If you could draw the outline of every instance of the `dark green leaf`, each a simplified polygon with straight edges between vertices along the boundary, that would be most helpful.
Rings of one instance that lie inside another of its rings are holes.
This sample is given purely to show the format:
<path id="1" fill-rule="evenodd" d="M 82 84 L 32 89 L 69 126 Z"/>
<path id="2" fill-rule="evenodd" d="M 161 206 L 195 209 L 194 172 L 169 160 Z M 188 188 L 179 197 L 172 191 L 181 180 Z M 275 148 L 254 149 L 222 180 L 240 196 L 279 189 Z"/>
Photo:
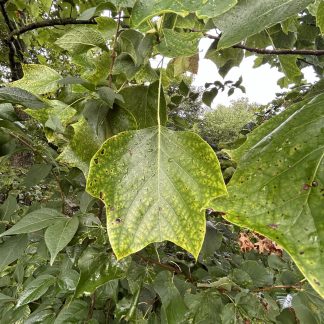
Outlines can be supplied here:
<path id="1" fill-rule="evenodd" d="M 203 103 L 207 105 L 207 106 L 211 106 L 212 103 L 216 96 L 217 96 L 218 92 L 217 88 L 213 88 L 210 90 L 204 91 L 202 98 Z"/>
<path id="2" fill-rule="evenodd" d="M 145 86 L 139 85 L 137 86 L 127 87 L 120 91 L 120 94 L 123 98 L 125 100 L 118 105 L 130 112 L 134 116 L 137 123 L 137 126 L 139 129 L 157 125 L 157 113 L 158 101 L 156 95 L 158 91 L 158 81 L 149 86 Z M 160 121 L 162 125 L 165 125 L 167 117 L 166 114 L 166 106 L 165 99 L 163 95 L 161 95 L 160 104 Z"/>
<path id="3" fill-rule="evenodd" d="M 54 321 L 55 313 L 50 309 L 45 309 L 43 310 L 37 310 L 32 313 L 24 322 L 24 324 L 48 324 Z"/>
<path id="4" fill-rule="evenodd" d="M 33 301 L 37 300 L 47 292 L 48 288 L 54 284 L 56 279 L 51 275 L 41 275 L 36 278 L 36 279 L 32 281 L 28 284 L 20 295 L 18 299 L 16 307 L 20 307 L 21 306 L 29 303 Z"/>
<path id="5" fill-rule="evenodd" d="M 123 101 L 123 97 L 119 94 L 115 93 L 112 88 L 106 87 L 102 87 L 98 89 L 98 91 L 99 97 L 110 107 L 112 107 L 116 99 Z"/>
<path id="6" fill-rule="evenodd" d="M 8 230 L 0 234 L 0 236 L 11 235 L 17 234 L 34 232 L 49 226 L 49 225 L 53 224 L 56 220 L 64 218 L 65 217 L 61 213 L 54 209 L 43 208 L 34 211 L 24 216 L 21 220 Z"/>
<path id="7" fill-rule="evenodd" d="M 15 301 L 15 298 L 14 298 L 10 296 L 8 296 L 4 294 L 0 293 L 0 304 L 4 304 L 3 303 Z"/>
<path id="8" fill-rule="evenodd" d="M 7 103 L 19 104 L 30 108 L 43 108 L 47 105 L 39 99 L 39 98 L 27 91 L 19 88 L 13 87 L 7 87 L 5 88 L 0 88 L 0 102 Z"/>
<path id="9" fill-rule="evenodd" d="M 7 103 L 5 104 L 0 104 L 0 117 L 1 119 L 5 119 L 11 121 L 15 121 L 17 120 L 17 116 L 13 107 L 12 104 Z"/>
<path id="10" fill-rule="evenodd" d="M 153 286 L 160 298 L 162 303 L 162 318 L 165 317 L 166 323 L 179 323 L 183 318 L 186 312 L 187 308 L 182 297 L 173 282 L 171 273 L 166 271 L 161 271 L 156 277 Z"/>
<path id="11" fill-rule="evenodd" d="M 81 300 L 74 300 L 69 303 L 67 303 L 58 315 L 53 324 L 58 324 L 77 323 L 81 323 L 87 319 L 88 310 L 89 306 L 85 301 Z"/>
<path id="12" fill-rule="evenodd" d="M 280 244 L 291 256 L 316 291 L 324 296 L 324 274 L 321 262 L 324 256 L 323 242 L 324 232 L 322 221 L 324 216 L 323 201 L 324 175 L 323 167 L 324 149 L 323 125 L 324 111 L 324 95 L 319 95 L 307 104 L 297 104 L 278 116 L 265 123 L 249 136 L 247 142 L 234 152 L 234 158 L 239 158 L 238 168 L 230 182 L 228 189 L 230 194 L 229 199 L 216 200 L 213 204 L 213 209 L 226 212 L 225 218 L 236 224 L 255 230 Z"/>
<path id="13" fill-rule="evenodd" d="M 28 240 L 26 235 L 20 235 L 13 237 L 9 238 L 0 244 L 0 272 L 8 265 L 17 260 L 24 252 L 27 246 Z"/>
<path id="14" fill-rule="evenodd" d="M 52 166 L 48 164 L 34 164 L 29 170 L 25 177 L 24 182 L 24 183 L 28 188 L 37 184 L 49 174 L 52 168 Z"/>
<path id="15" fill-rule="evenodd" d="M 79 260 L 78 264 L 81 274 L 78 284 L 75 291 L 75 296 L 78 297 L 84 294 L 89 295 L 95 291 L 99 287 L 111 280 L 123 278 L 130 263 L 128 259 L 120 261 L 117 261 L 113 255 L 101 252 L 93 248 L 88 248 L 83 254 Z"/>
<path id="16" fill-rule="evenodd" d="M 224 14 L 213 19 L 215 24 L 223 33 L 218 45 L 219 49 L 226 48 L 236 44 L 243 40 L 249 36 L 257 33 L 268 27 L 269 27 L 298 13 L 313 1 L 311 0 L 245 0 L 237 2 L 239 3 Z"/>
<path id="17" fill-rule="evenodd" d="M 52 265 L 58 253 L 71 241 L 75 234 L 78 228 L 79 224 L 79 220 L 77 216 L 72 216 L 74 217 L 60 220 L 56 220 L 54 224 L 48 227 L 45 233 L 45 242 L 47 246 L 51 256 L 50 265 Z"/>
<path id="18" fill-rule="evenodd" d="M 16 198 L 14 195 L 9 195 L 5 201 L 0 207 L 0 219 L 4 221 L 9 221 L 11 216 L 12 216 L 18 206 Z"/>

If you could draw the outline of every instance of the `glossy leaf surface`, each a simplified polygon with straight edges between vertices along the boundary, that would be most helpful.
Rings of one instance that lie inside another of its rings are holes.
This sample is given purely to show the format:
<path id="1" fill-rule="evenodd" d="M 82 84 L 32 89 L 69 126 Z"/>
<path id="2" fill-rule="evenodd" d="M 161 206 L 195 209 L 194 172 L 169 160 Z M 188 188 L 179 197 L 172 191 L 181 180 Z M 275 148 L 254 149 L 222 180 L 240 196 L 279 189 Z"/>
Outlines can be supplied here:
<path id="1" fill-rule="evenodd" d="M 45 294 L 49 287 L 55 283 L 55 277 L 47 274 L 48 275 L 41 275 L 34 280 L 29 283 L 25 288 L 22 293 L 21 293 L 17 302 L 17 307 L 27 304 L 40 298 L 41 296 Z"/>
<path id="2" fill-rule="evenodd" d="M 18 259 L 24 252 L 27 246 L 28 241 L 26 235 L 21 235 L 13 237 L 12 237 L 8 239 L 0 244 L 0 271 L 2 271 L 5 267 Z"/>
<path id="3" fill-rule="evenodd" d="M 48 227 L 45 233 L 45 242 L 49 250 L 51 257 L 50 264 L 52 265 L 57 255 L 72 239 L 78 228 L 79 224 L 78 217 L 74 216 L 75 217 L 58 220 L 52 225 Z"/>
<path id="4" fill-rule="evenodd" d="M 127 87 L 120 91 L 120 96 L 121 94 L 124 100 L 125 101 L 120 103 L 120 106 L 125 109 L 133 115 L 135 119 L 137 124 L 137 128 L 145 128 L 157 125 L 157 111 L 158 101 L 156 95 L 155 95 L 158 91 L 158 81 L 148 86 L 144 86 L 140 85 L 131 87 Z M 166 110 L 166 104 L 164 96 L 161 96 L 160 103 L 160 120 L 162 125 L 165 125 L 167 119 Z"/>
<path id="5" fill-rule="evenodd" d="M 197 257 L 203 242 L 205 231 L 205 218 L 203 209 L 211 198 L 226 194 L 226 190 L 221 173 L 218 161 L 212 149 L 196 134 L 189 132 L 174 132 L 162 127 L 153 127 L 135 131 L 124 132 L 107 140 L 92 159 L 87 184 L 87 191 L 95 197 L 99 197 L 101 192 L 107 209 L 107 225 L 110 242 L 118 259 L 140 250 L 150 243 L 168 240 L 184 248 Z"/>
<path id="6" fill-rule="evenodd" d="M 89 295 L 91 294 L 99 287 L 111 280 L 123 278 L 126 274 L 126 271 L 130 263 L 128 259 L 117 262 L 116 258 L 112 255 L 100 252 L 94 248 L 88 248 L 83 254 L 79 260 L 78 263 L 81 274 L 78 284 L 75 291 L 75 296 L 78 297 L 84 294 Z"/>
<path id="7" fill-rule="evenodd" d="M 290 109 L 261 126 L 254 134 L 250 135 L 246 143 L 234 153 L 234 157 L 239 158 L 239 166 L 228 187 L 229 193 L 229 199 L 216 199 L 212 206 L 216 210 L 226 212 L 225 218 L 234 223 L 249 228 L 269 237 L 286 249 L 316 291 L 324 296 L 324 273 L 322 261 L 324 257 L 324 225 L 323 221 L 324 213 L 323 205 L 324 197 L 324 95 L 319 95 L 307 104 L 298 104 Z"/>
<path id="8" fill-rule="evenodd" d="M 54 222 L 59 219 L 64 219 L 64 217 L 61 213 L 54 209 L 43 208 L 33 211 L 26 215 L 18 222 L 8 230 L 0 234 L 0 236 L 28 233 L 40 230 L 50 225 Z"/>
<path id="9" fill-rule="evenodd" d="M 85 321 L 86 320 L 89 306 L 88 305 L 85 301 L 81 300 L 74 300 L 69 303 L 68 302 L 60 312 L 54 322 L 54 324 L 76 323 L 81 323 Z"/>
<path id="10" fill-rule="evenodd" d="M 144 21 L 160 14 L 173 12 L 182 16 L 186 16 L 191 12 L 197 12 L 198 17 L 203 18 L 211 17 L 215 17 L 225 12 L 235 5 L 238 2 L 235 0 L 228 0 L 196 1 L 186 0 L 182 1 L 162 0 L 151 0 L 153 1 L 138 0 L 135 4 L 132 13 L 132 23 L 137 26 L 144 22 Z"/>
<path id="11" fill-rule="evenodd" d="M 9 103 L 18 104 L 31 108 L 43 108 L 47 105 L 42 101 L 38 98 L 38 97 L 27 91 L 19 88 L 13 87 L 6 87 L 4 88 L 0 88 L 0 103 L 2 102 Z"/>
<path id="12" fill-rule="evenodd" d="M 257 33 L 299 12 L 312 2 L 312 0 L 243 0 L 238 2 L 238 4 L 224 14 L 214 19 L 215 24 L 223 33 L 218 45 L 218 49 L 226 48 L 236 44 L 248 37 Z"/>

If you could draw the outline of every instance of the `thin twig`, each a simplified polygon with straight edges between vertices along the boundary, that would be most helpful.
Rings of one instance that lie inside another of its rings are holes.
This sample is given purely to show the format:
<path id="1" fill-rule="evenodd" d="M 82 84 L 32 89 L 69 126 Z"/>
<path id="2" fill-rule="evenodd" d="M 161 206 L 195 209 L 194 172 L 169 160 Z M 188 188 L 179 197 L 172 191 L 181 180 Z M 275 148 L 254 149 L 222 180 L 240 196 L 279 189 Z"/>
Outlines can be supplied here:
<path id="1" fill-rule="evenodd" d="M 13 39 L 14 37 L 36 29 L 50 27 L 60 26 L 71 25 L 95 25 L 98 23 L 92 18 L 88 20 L 80 20 L 73 18 L 55 18 L 53 19 L 48 19 L 26 25 L 18 29 L 12 30 L 7 39 L 8 40 Z M 129 16 L 119 16 L 114 18 L 112 18 L 117 20 L 120 25 L 121 19 L 129 18 Z"/>
<path id="2" fill-rule="evenodd" d="M 104 206 L 103 195 L 101 191 L 100 194 L 100 195 L 98 203 L 99 204 L 98 213 L 98 217 L 101 221 L 101 219 L 103 215 Z"/>
<path id="3" fill-rule="evenodd" d="M 87 320 L 90 321 L 92 319 L 95 305 L 96 299 L 95 291 L 91 296 L 91 302 L 88 313 Z"/>
<path id="4" fill-rule="evenodd" d="M 245 50 L 251 52 L 259 54 L 270 55 L 304 55 L 319 56 L 323 56 L 324 54 L 324 50 L 319 50 L 297 49 L 275 49 L 257 48 L 251 47 L 241 44 L 237 44 L 232 46 L 232 48 L 237 48 Z M 215 40 L 220 40 L 220 36 L 216 36 L 208 34 L 209 33 L 203 33 L 205 37 Z"/>
<path id="5" fill-rule="evenodd" d="M 136 255 L 141 259 L 147 263 L 150 264 L 155 265 L 159 267 L 167 270 L 171 272 L 176 274 L 180 274 L 184 275 L 187 279 L 188 281 L 193 282 L 193 278 L 189 275 L 188 275 L 184 272 L 178 267 L 175 267 L 165 263 L 162 263 L 157 260 L 151 259 L 144 256 L 138 253 Z"/>
<path id="6" fill-rule="evenodd" d="M 121 13 L 119 11 L 118 16 L 118 18 L 117 23 L 115 35 L 112 46 L 111 59 L 112 59 L 109 72 L 108 79 L 108 84 L 111 89 L 112 83 L 112 74 L 115 61 L 117 55 L 116 54 L 115 48 L 119 32 L 120 24 L 121 19 L 120 18 Z"/>
<path id="7" fill-rule="evenodd" d="M 58 26 L 59 25 L 65 26 L 66 25 L 85 25 L 90 24 L 92 25 L 97 24 L 95 20 L 89 19 L 91 20 L 79 20 L 72 18 L 65 18 L 63 19 L 57 18 L 55 19 L 50 19 L 37 22 L 26 25 L 18 29 L 12 30 L 7 39 L 11 40 L 16 36 L 26 33 L 26 32 L 41 28 Z"/>
<path id="8" fill-rule="evenodd" d="M 302 290 L 302 287 L 299 285 L 280 285 L 276 286 L 272 286 L 260 288 L 254 289 L 251 291 L 256 292 L 268 291 L 278 289 L 289 289 L 298 290 Z"/>

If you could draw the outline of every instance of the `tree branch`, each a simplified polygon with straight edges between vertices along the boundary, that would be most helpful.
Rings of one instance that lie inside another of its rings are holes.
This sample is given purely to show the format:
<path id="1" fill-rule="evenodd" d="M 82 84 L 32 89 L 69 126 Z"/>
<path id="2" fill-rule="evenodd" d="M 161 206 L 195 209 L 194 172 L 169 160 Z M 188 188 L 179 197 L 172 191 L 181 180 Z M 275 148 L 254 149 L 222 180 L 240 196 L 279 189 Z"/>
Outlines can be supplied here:
<path id="1" fill-rule="evenodd" d="M 14 39 L 9 40 L 5 39 L 4 42 L 7 46 L 9 50 L 9 55 L 8 55 L 10 70 L 11 70 L 12 78 L 13 81 L 20 79 L 22 76 L 22 70 L 21 63 L 16 61 L 15 56 L 18 56 L 21 60 L 22 56 L 22 53 L 17 53 L 16 44 L 19 49 L 21 49 L 21 45 L 19 41 Z M 14 28 L 11 22 L 7 13 L 5 5 L 7 1 L 2 0 L 0 3 L 0 9 L 3 16 L 5 22 L 10 33 L 14 31 Z"/>
<path id="2" fill-rule="evenodd" d="M 324 50 L 319 50 L 297 49 L 277 49 L 255 48 L 251 47 L 241 44 L 236 44 L 238 45 L 233 45 L 232 48 L 237 48 L 245 50 L 251 52 L 259 54 L 272 55 L 304 55 L 319 56 L 323 56 L 324 54 Z M 220 36 L 216 36 L 208 34 L 209 33 L 204 33 L 204 36 L 211 39 L 218 40 L 220 39 Z"/>
<path id="3" fill-rule="evenodd" d="M 111 63 L 108 77 L 108 81 L 109 87 L 112 87 L 112 74 L 115 61 L 117 54 L 116 56 L 116 52 L 115 48 L 119 32 L 120 24 L 120 13 L 119 11 L 118 16 L 119 18 L 117 22 L 116 30 L 115 35 L 112 46 L 111 59 L 112 59 Z"/>
<path id="4" fill-rule="evenodd" d="M 62 19 L 58 18 L 56 19 L 44 20 L 26 25 L 18 29 L 11 31 L 7 39 L 11 41 L 14 37 L 33 30 L 41 28 L 58 26 L 59 25 L 65 26 L 66 25 L 76 25 L 83 24 L 81 25 L 90 24 L 97 24 L 96 21 L 89 19 L 91 20 L 79 20 L 72 18 L 66 18 Z"/>

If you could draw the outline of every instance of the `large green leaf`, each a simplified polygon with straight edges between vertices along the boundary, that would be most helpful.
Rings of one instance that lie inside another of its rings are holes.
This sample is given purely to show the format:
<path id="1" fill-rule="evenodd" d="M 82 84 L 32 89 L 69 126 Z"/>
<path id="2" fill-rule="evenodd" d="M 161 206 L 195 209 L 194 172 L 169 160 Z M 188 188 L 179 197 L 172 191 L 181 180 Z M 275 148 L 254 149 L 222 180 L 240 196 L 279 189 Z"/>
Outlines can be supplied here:
<path id="1" fill-rule="evenodd" d="M 204 5 L 199 8 L 196 13 L 199 18 L 209 18 L 216 17 L 224 13 L 233 7 L 237 4 L 237 0 L 207 0 L 209 1 L 205 1 Z"/>
<path id="2" fill-rule="evenodd" d="M 160 14 L 173 12 L 182 16 L 186 16 L 191 12 L 196 12 L 199 18 L 208 18 L 215 17 L 227 11 L 237 3 L 237 0 L 220 0 L 198 1 L 186 0 L 182 1 L 164 0 L 152 0 L 148 1 L 142 0 L 137 0 L 133 8 L 132 13 L 132 23 L 137 26 L 144 22 L 144 21 Z"/>
<path id="3" fill-rule="evenodd" d="M 213 209 L 225 212 L 225 218 L 234 223 L 252 229 L 266 236 L 280 244 L 290 254 L 297 265 L 317 292 L 324 296 L 324 270 L 322 262 L 324 255 L 324 211 L 323 207 L 324 199 L 324 122 L 324 95 L 322 94 L 305 104 L 300 103 L 261 126 L 251 135 L 243 146 L 234 152 L 234 157 L 239 160 L 238 168 L 228 186 L 229 194 L 229 199 L 216 199 L 212 205 Z"/>
<path id="4" fill-rule="evenodd" d="M 222 15 L 213 19 L 215 24 L 223 33 L 218 45 L 219 49 L 230 47 L 250 36 L 262 31 L 262 30 L 288 18 L 298 13 L 309 5 L 313 0 L 308 0 L 240 0 L 237 5 Z"/>
<path id="5" fill-rule="evenodd" d="M 25 305 L 40 298 L 41 296 L 45 294 L 49 287 L 55 283 L 55 277 L 51 275 L 45 274 L 47 275 L 41 275 L 34 280 L 32 281 L 28 284 L 20 295 L 16 307 L 21 307 L 19 306 Z"/>
<path id="6" fill-rule="evenodd" d="M 204 208 L 213 197 L 226 194 L 226 190 L 221 173 L 218 161 L 214 152 L 197 134 L 189 132 L 174 132 L 162 126 L 158 126 L 135 131 L 130 131 L 122 133 L 107 140 L 91 160 L 89 175 L 87 181 L 87 191 L 95 197 L 102 196 L 107 208 L 107 225 L 110 242 L 118 259 L 140 250 L 152 242 L 168 240 L 188 250 L 197 258 L 203 242 L 205 231 L 205 223 Z"/>
<path id="7" fill-rule="evenodd" d="M 158 101 L 156 95 L 155 95 L 158 91 L 158 81 L 149 86 L 139 85 L 137 86 L 127 87 L 121 90 L 119 94 L 123 96 L 124 102 L 120 102 L 120 106 L 130 112 L 134 116 L 137 123 L 137 128 L 145 128 L 157 125 L 157 113 Z M 160 120 L 162 125 L 165 125 L 167 117 L 166 112 L 166 104 L 164 96 L 162 94 L 160 101 Z"/>
<path id="8" fill-rule="evenodd" d="M 188 56 L 192 56 L 198 52 L 198 44 L 202 34 L 197 32 L 186 33 L 182 32 L 182 33 L 174 31 L 170 29 L 164 29 L 163 32 L 164 37 L 161 42 L 157 47 L 158 51 L 163 55 L 167 57 Z"/>
<path id="9" fill-rule="evenodd" d="M 319 4 L 316 15 L 316 23 L 317 25 L 320 29 L 322 34 L 324 34 L 324 1 L 321 1 Z"/>
<path id="10" fill-rule="evenodd" d="M 120 51 L 128 54 L 132 59 L 136 67 L 143 64 L 145 60 L 147 61 L 151 54 L 153 47 L 154 36 L 152 34 L 148 34 L 144 37 L 142 33 L 134 30 L 125 30 L 120 34 L 119 41 Z"/>
<path id="11" fill-rule="evenodd" d="M 76 26 L 57 40 L 55 43 L 62 48 L 66 50 L 71 51 L 78 54 L 85 52 L 91 48 L 96 47 L 100 47 L 105 48 L 105 40 L 100 32 L 93 26 Z"/>
<path id="12" fill-rule="evenodd" d="M 62 79 L 61 75 L 54 70 L 44 65 L 36 64 L 24 64 L 23 69 L 24 77 L 21 79 L 8 84 L 8 86 L 13 87 L 17 87 L 30 92 L 37 95 L 55 91 L 59 88 L 58 81 Z"/>
<path id="13" fill-rule="evenodd" d="M 28 240 L 26 235 L 21 235 L 13 237 L 12 237 L 0 244 L 0 272 L 8 265 L 17 260 L 24 252 L 27 246 Z"/>
<path id="14" fill-rule="evenodd" d="M 79 220 L 77 216 L 73 216 L 72 218 L 68 218 L 60 220 L 57 220 L 54 224 L 47 228 L 44 238 L 45 238 L 45 242 L 47 246 L 51 256 L 50 264 L 52 265 L 58 253 L 71 241 L 75 234 L 78 228 L 79 224 Z"/>
<path id="15" fill-rule="evenodd" d="M 78 265 L 81 272 L 81 275 L 77 286 L 75 292 L 75 296 L 78 297 L 84 294 L 90 295 L 92 293 L 99 287 L 111 280 L 118 279 L 125 277 L 126 271 L 129 265 L 129 259 L 123 260 L 118 262 L 113 255 L 101 252 L 94 248 L 87 248 L 84 252 L 78 261 Z"/>
<path id="16" fill-rule="evenodd" d="M 0 234 L 0 237 L 7 235 L 11 235 L 18 234 L 34 232 L 44 228 L 50 225 L 54 222 L 59 219 L 63 219 L 64 215 L 54 209 L 45 208 L 41 208 L 30 213 L 26 215 L 17 223 L 12 227 L 6 231 Z"/>

